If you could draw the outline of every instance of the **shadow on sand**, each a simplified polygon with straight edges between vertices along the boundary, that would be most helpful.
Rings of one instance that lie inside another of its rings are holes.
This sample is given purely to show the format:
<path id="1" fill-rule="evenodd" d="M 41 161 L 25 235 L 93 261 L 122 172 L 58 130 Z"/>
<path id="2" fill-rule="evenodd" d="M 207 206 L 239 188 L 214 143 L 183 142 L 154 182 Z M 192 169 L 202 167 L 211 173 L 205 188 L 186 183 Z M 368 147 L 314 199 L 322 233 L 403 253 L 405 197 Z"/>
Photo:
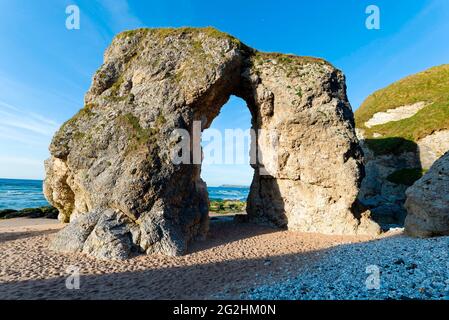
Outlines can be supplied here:
<path id="1" fill-rule="evenodd" d="M 334 248 L 312 251 L 301 251 L 300 247 L 297 253 L 278 255 L 266 250 L 266 255 L 256 258 L 251 257 L 235 259 L 231 255 L 219 258 L 213 254 L 215 250 L 221 250 L 226 252 L 226 248 L 217 248 L 221 246 L 233 246 L 233 242 L 246 238 L 252 238 L 263 234 L 280 232 L 279 230 L 248 224 L 237 224 L 221 221 L 211 224 L 211 234 L 208 241 L 195 243 L 192 247 L 192 252 L 182 257 L 167 258 L 167 267 L 148 268 L 142 265 L 145 259 L 164 259 L 159 256 L 134 258 L 130 261 L 118 262 L 106 262 L 83 258 L 75 260 L 81 274 L 79 290 L 70 290 L 66 288 L 66 276 L 60 276 L 48 279 L 35 279 L 31 280 L 0 282 L 0 299 L 191 299 L 238 298 L 239 294 L 259 285 L 277 282 L 287 279 L 297 274 L 301 268 L 323 258 Z M 209 248 L 209 259 L 204 259 L 205 263 L 189 265 L 188 260 Z M 108 266 L 106 274 L 92 274 L 92 267 L 98 264 Z M 60 274 L 64 274 L 71 260 L 61 255 L 57 255 L 61 257 Z M 122 264 L 130 264 L 132 271 L 121 272 L 118 267 Z M 45 271 L 46 259 L 42 259 L 35 267 Z M 356 244 L 345 244 L 339 246 L 363 246 L 363 242 Z M 83 268 L 90 270 L 89 274 L 83 274 Z M 303 242 L 298 242 L 299 248 Z"/>

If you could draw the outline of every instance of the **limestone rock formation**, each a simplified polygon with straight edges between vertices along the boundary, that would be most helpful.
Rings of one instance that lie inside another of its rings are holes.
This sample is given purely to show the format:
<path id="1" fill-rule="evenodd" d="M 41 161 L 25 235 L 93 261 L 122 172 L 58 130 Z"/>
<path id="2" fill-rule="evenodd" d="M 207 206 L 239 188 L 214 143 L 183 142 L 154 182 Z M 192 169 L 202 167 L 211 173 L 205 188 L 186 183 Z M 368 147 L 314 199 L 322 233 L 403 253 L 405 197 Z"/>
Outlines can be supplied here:
<path id="1" fill-rule="evenodd" d="M 377 233 L 380 228 L 369 219 L 369 214 L 357 210 L 356 199 L 363 174 L 362 155 L 354 130 L 353 115 L 346 95 L 345 80 L 342 73 L 323 60 L 289 55 L 262 53 L 248 47 L 233 37 L 211 28 L 198 29 L 184 28 L 180 29 L 140 29 L 119 34 L 105 53 L 103 64 L 96 74 L 85 98 L 85 106 L 56 133 L 50 146 L 51 158 L 46 161 L 45 195 L 49 201 L 60 210 L 60 220 L 71 223 L 53 240 L 52 249 L 68 252 L 84 252 L 99 258 L 126 258 L 132 251 L 178 255 L 186 252 L 188 243 L 208 234 L 208 198 L 206 186 L 200 177 L 201 164 L 179 163 L 172 161 L 174 154 L 179 155 L 177 147 L 183 136 L 173 133 L 175 129 L 185 129 L 192 136 L 194 132 L 194 121 L 200 121 L 202 130 L 208 128 L 230 96 L 235 95 L 245 99 L 252 115 L 252 126 L 257 132 L 257 160 L 253 166 L 255 171 L 247 206 L 248 220 L 302 231 L 338 234 Z M 195 156 L 192 150 L 187 156 L 190 161 Z"/>
<path id="2" fill-rule="evenodd" d="M 406 211 L 403 205 L 406 199 L 405 190 L 421 177 L 426 170 L 449 149 L 449 65 L 442 65 L 405 78 L 369 96 L 355 114 L 357 132 L 365 157 L 366 176 L 362 183 L 359 200 L 371 210 L 375 220 L 387 225 L 404 223 Z"/>
<path id="3" fill-rule="evenodd" d="M 449 235 L 449 151 L 443 157 L 436 161 L 430 169 L 425 175 L 406 191 L 407 198 L 405 204 L 408 214 L 405 223 L 405 231 L 412 236 L 424 237 Z"/>

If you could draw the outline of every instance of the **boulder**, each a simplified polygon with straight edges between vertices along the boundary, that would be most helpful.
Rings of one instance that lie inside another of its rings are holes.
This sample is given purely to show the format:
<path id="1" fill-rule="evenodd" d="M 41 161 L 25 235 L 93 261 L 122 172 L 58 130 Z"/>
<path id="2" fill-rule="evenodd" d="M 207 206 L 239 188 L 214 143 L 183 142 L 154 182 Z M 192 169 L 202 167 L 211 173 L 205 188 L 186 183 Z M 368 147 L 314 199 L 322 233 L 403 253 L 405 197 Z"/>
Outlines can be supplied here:
<path id="1" fill-rule="evenodd" d="M 85 98 L 85 106 L 56 133 L 50 146 L 51 157 L 46 162 L 45 194 L 49 202 L 59 209 L 61 221 L 70 221 L 69 226 L 55 237 L 52 247 L 57 250 L 84 252 L 100 258 L 126 258 L 133 249 L 152 254 L 179 255 L 185 253 L 189 242 L 206 237 L 209 222 L 208 213 L 209 202 L 206 185 L 200 177 L 201 161 L 194 161 L 198 156 L 193 148 L 183 162 L 172 161 L 179 153 L 179 143 L 195 135 L 196 123 L 203 130 L 209 127 L 231 95 L 244 98 L 252 115 L 252 127 L 256 133 L 252 153 L 257 156 L 252 164 L 255 171 L 247 206 L 248 220 L 301 231 L 334 234 L 376 233 L 380 230 L 365 213 L 358 212 L 354 206 L 363 174 L 362 153 L 355 134 L 353 114 L 347 98 L 344 75 L 324 60 L 298 56 L 259 52 L 248 47 L 233 37 L 211 28 L 182 28 L 178 29 L 140 29 L 119 34 L 106 51 L 103 64 L 96 74 Z M 189 133 L 187 138 L 179 134 L 180 128 Z"/>
<path id="2" fill-rule="evenodd" d="M 405 229 L 406 233 L 413 236 L 422 237 L 440 236 L 449 235 L 449 151 L 432 165 L 429 171 L 425 175 L 406 191 L 407 198 L 405 204 L 408 214 L 405 221 Z"/>

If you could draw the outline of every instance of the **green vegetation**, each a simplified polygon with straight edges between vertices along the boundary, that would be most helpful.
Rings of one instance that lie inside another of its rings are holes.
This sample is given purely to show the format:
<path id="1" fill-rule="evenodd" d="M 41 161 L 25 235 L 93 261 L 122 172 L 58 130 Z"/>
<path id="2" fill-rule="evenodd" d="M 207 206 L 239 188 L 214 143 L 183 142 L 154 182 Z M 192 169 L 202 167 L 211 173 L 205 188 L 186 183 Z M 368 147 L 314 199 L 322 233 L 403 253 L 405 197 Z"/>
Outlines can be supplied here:
<path id="1" fill-rule="evenodd" d="M 254 53 L 255 60 L 260 63 L 263 62 L 269 62 L 274 60 L 283 66 L 292 64 L 295 65 L 302 65 L 311 63 L 320 64 L 325 64 L 330 65 L 326 60 L 319 58 L 304 56 L 298 56 L 290 54 L 286 54 L 274 52 L 262 52 L 258 51 Z"/>
<path id="2" fill-rule="evenodd" d="M 220 31 L 212 27 L 199 28 L 185 27 L 180 28 L 146 28 L 127 31 L 121 33 L 117 35 L 116 39 L 124 39 L 129 37 L 133 37 L 145 35 L 151 33 L 152 37 L 163 41 L 168 37 L 178 37 L 188 35 L 192 38 L 192 49 L 193 53 L 198 54 L 205 64 L 205 68 L 210 61 L 204 52 L 201 41 L 197 38 L 199 34 L 203 34 L 210 38 L 225 39 L 230 40 L 236 47 L 249 53 L 253 53 L 255 57 L 256 61 L 260 62 L 276 60 L 282 67 L 284 67 L 288 75 L 296 75 L 298 72 L 297 67 L 301 65 L 310 63 L 327 64 L 326 60 L 310 57 L 303 57 L 292 55 L 277 53 L 265 53 L 256 51 L 247 46 L 236 38 L 226 33 Z M 176 74 L 173 74 L 175 81 L 179 82 L 183 75 L 183 70 L 179 70 Z M 195 67 L 195 72 L 203 72 L 198 68 L 203 65 L 201 63 Z"/>
<path id="3" fill-rule="evenodd" d="M 420 168 L 407 168 L 405 169 L 401 169 L 394 172 L 387 177 L 387 180 L 391 182 L 396 184 L 400 184 L 408 186 L 412 185 L 424 175 L 426 171 Z"/>
<path id="4" fill-rule="evenodd" d="M 74 139 L 77 141 L 84 139 L 84 137 L 87 135 L 83 132 L 77 131 L 73 134 Z"/>
<path id="5" fill-rule="evenodd" d="M 114 96 L 118 96 L 120 88 L 124 81 L 123 76 L 120 76 L 111 87 L 111 95 Z"/>
<path id="6" fill-rule="evenodd" d="M 159 127 L 165 124 L 167 121 L 163 115 L 161 114 L 159 114 L 156 118 L 156 119 L 155 123 L 157 127 Z"/>
<path id="7" fill-rule="evenodd" d="M 93 104 L 87 104 L 81 109 L 71 118 L 64 123 L 59 129 L 54 136 L 53 141 L 63 141 L 64 148 L 68 148 L 68 142 L 65 137 L 66 130 L 69 126 L 73 131 L 73 139 L 78 140 L 85 138 L 85 133 L 80 132 L 76 125 L 79 120 L 86 121 L 94 115 L 93 109 L 97 105 Z"/>
<path id="8" fill-rule="evenodd" d="M 165 117 L 160 113 L 156 118 L 154 127 L 144 128 L 139 124 L 139 119 L 132 114 L 128 113 L 123 115 L 119 116 L 119 121 L 127 128 L 129 136 L 130 141 L 128 146 L 127 153 L 138 150 L 142 146 L 146 146 L 153 151 L 157 149 L 157 135 L 159 134 L 161 126 L 166 123 Z"/>
<path id="9" fill-rule="evenodd" d="M 132 100 L 133 98 L 133 94 L 129 93 L 121 95 L 120 94 L 120 89 L 122 85 L 124 82 L 124 78 L 123 76 L 119 76 L 119 77 L 113 84 L 110 88 L 110 92 L 109 96 L 106 97 L 107 100 L 113 102 L 118 102 L 128 100 Z"/>
<path id="10" fill-rule="evenodd" d="M 132 129 L 131 131 L 132 139 L 133 139 L 139 144 L 147 144 L 154 135 L 158 132 L 157 129 L 149 128 L 143 128 L 140 126 L 139 119 L 132 114 L 128 113 L 123 116 L 124 120 L 130 125 Z"/>
<path id="11" fill-rule="evenodd" d="M 139 29 L 129 30 L 120 33 L 115 37 L 118 39 L 122 39 L 139 35 L 145 34 L 151 29 L 145 28 L 137 28 Z"/>
<path id="12" fill-rule="evenodd" d="M 355 113 L 356 126 L 364 130 L 366 138 L 372 138 L 374 133 L 381 134 L 383 138 L 401 138 L 415 142 L 424 137 L 436 131 L 449 129 L 449 65 L 442 65 L 405 78 L 369 96 Z M 365 127 L 364 123 L 373 117 L 374 114 L 406 105 L 414 104 L 420 102 L 424 102 L 428 104 L 416 114 L 409 118 L 384 124 L 374 126 L 370 128 Z"/>
<path id="13" fill-rule="evenodd" d="M 93 109 L 98 106 L 96 103 L 89 103 L 85 105 L 83 109 L 85 109 L 87 110 L 83 112 L 87 112 L 91 114 Z"/>
<path id="14" fill-rule="evenodd" d="M 203 33 L 210 37 L 217 38 L 229 39 L 238 47 L 243 49 L 248 47 L 236 38 L 226 33 L 220 31 L 212 27 L 199 28 L 187 27 L 182 27 L 180 28 L 142 28 L 133 30 L 125 31 L 117 35 L 116 38 L 121 39 L 129 37 L 136 36 L 149 33 L 150 32 L 157 37 L 162 40 L 170 36 L 179 36 L 185 34 L 199 35 L 199 33 Z"/>
<path id="15" fill-rule="evenodd" d="M 211 200 L 209 210 L 213 213 L 225 214 L 234 213 L 240 213 L 245 211 L 246 207 L 246 203 L 245 201 L 233 200 Z"/>
<path id="16" fill-rule="evenodd" d="M 236 38 L 226 33 L 220 31 L 212 27 L 198 28 L 186 27 L 181 28 L 169 28 L 153 29 L 159 37 L 164 38 L 168 36 L 173 36 L 184 34 L 189 34 L 198 35 L 199 33 L 203 33 L 209 37 L 221 39 L 227 39 L 234 43 L 238 48 L 243 49 L 249 48 Z"/>
<path id="17" fill-rule="evenodd" d="M 259 65 L 270 62 L 276 62 L 278 66 L 282 68 L 286 73 L 287 77 L 299 77 L 303 76 L 301 73 L 301 66 L 307 64 L 311 64 L 330 65 L 328 62 L 322 59 L 313 57 L 290 55 L 292 54 L 273 53 L 269 53 L 256 51 L 254 54 L 254 62 L 256 66 Z M 302 91 L 299 95 L 297 91 L 295 92 L 298 96 L 302 96 Z"/>
<path id="18" fill-rule="evenodd" d="M 191 54 L 191 62 L 187 63 L 181 68 L 172 73 L 173 78 L 178 84 L 183 79 L 188 79 L 192 77 L 201 79 L 211 71 L 216 68 L 216 63 L 212 56 L 208 52 L 204 50 L 202 40 L 198 37 L 201 33 L 212 38 L 218 38 L 230 40 L 236 47 L 247 51 L 251 50 L 237 39 L 225 33 L 223 33 L 213 28 L 210 27 L 206 28 L 190 28 L 168 29 L 155 29 L 154 32 L 161 40 L 169 36 L 179 36 L 183 34 L 187 34 L 190 36 L 189 41 L 191 45 L 189 49 Z M 224 52 L 222 52 L 222 57 L 224 57 Z"/>
<path id="19" fill-rule="evenodd" d="M 24 217 L 33 218 L 43 218 L 56 219 L 59 213 L 57 209 L 53 207 L 49 206 L 37 208 L 28 208 L 20 210 L 16 210 L 10 209 L 0 210 L 0 219 L 20 218 Z"/>
<path id="20" fill-rule="evenodd" d="M 76 123 L 79 120 L 89 118 L 94 114 L 92 110 L 92 108 L 95 106 L 92 104 L 88 104 L 82 108 L 70 119 L 64 123 L 61 127 L 61 129 L 68 125 L 72 125 Z"/>

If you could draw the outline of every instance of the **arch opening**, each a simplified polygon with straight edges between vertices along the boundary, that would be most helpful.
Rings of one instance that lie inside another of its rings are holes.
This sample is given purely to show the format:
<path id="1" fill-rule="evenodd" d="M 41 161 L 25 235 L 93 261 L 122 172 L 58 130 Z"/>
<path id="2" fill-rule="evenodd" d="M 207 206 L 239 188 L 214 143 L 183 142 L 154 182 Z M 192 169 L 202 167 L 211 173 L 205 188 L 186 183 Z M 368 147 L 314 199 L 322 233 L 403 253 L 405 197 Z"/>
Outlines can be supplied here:
<path id="1" fill-rule="evenodd" d="M 218 113 L 211 121 L 211 125 L 203 130 L 201 138 L 202 154 L 201 177 L 207 186 L 209 201 L 209 216 L 213 219 L 224 217 L 232 217 L 236 215 L 246 215 L 247 202 L 251 184 L 254 176 L 254 170 L 251 166 L 251 143 L 254 143 L 251 132 L 252 128 L 252 115 L 245 100 L 231 94 L 228 101 L 220 108 Z"/>

